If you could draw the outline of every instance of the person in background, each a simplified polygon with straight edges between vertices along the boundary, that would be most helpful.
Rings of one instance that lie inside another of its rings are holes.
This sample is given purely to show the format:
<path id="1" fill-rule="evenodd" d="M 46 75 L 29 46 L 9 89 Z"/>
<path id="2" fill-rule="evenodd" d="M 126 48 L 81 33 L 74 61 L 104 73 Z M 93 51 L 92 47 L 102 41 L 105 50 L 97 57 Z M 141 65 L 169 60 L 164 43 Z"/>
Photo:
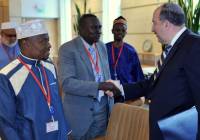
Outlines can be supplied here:
<path id="1" fill-rule="evenodd" d="M 113 21 L 113 25 L 112 32 L 114 36 L 114 41 L 112 41 L 106 44 L 107 48 L 109 64 L 110 67 L 111 79 L 115 80 L 119 80 L 121 84 L 129 83 L 133 83 L 144 80 L 144 76 L 137 53 L 134 47 L 131 45 L 123 41 L 124 38 L 127 32 L 127 22 L 125 18 L 121 16 L 120 16 Z M 124 101 L 124 97 L 120 96 L 121 97 L 115 98 L 115 102 L 122 102 Z"/>
<path id="2" fill-rule="evenodd" d="M 17 23 L 13 22 L 5 22 L 1 24 L 0 37 L 1 35 L 0 40 L 0 69 L 1 69 L 5 66 L 10 62 L 14 60 L 19 54 L 20 51 L 19 48 L 18 42 L 16 36 L 16 32 L 15 28 L 17 27 Z"/>
<path id="3" fill-rule="evenodd" d="M 42 20 L 34 20 L 21 24 L 17 29 L 17 37 L 19 40 L 20 50 L 21 52 L 19 56 L 0 71 L 0 137 L 4 140 L 67 140 L 70 135 L 71 131 L 68 125 L 63 112 L 62 103 L 59 94 L 58 87 L 58 83 L 56 71 L 54 66 L 50 60 L 48 59 L 50 52 L 51 45 L 49 43 L 49 36 L 44 24 Z"/>
<path id="4" fill-rule="evenodd" d="M 199 95 L 200 87 L 200 81 L 199 83 L 200 75 L 200 36 L 193 33 L 185 27 L 185 15 L 182 9 L 179 5 L 172 3 L 165 3 L 155 9 L 152 20 L 153 24 L 152 26 L 152 30 L 156 35 L 160 43 L 166 46 L 163 52 L 159 61 L 156 69 L 150 79 L 138 83 L 132 84 L 124 84 L 123 87 L 125 93 L 125 99 L 126 97 L 133 98 L 137 98 L 141 96 L 145 96 L 149 99 L 149 103 L 150 119 L 149 118 L 150 126 L 150 140 L 165 140 L 164 136 L 158 124 L 162 119 L 168 118 L 192 107 L 192 106 L 196 106 L 198 114 L 198 133 L 196 134 L 196 138 L 191 138 L 191 140 L 200 140 L 200 128 L 199 124 L 200 118 L 200 93 Z M 185 129 L 181 127 L 175 130 L 174 129 L 174 134 L 182 131 Z M 190 136 L 190 133 L 197 133 L 192 131 L 189 133 L 184 134 Z M 179 140 L 175 137 L 172 137 L 171 140 Z M 190 121 L 186 121 L 190 126 Z M 189 118 L 188 120 L 195 119 L 193 118 Z"/>
<path id="5" fill-rule="evenodd" d="M 108 82 L 103 82 L 111 78 L 110 77 L 109 67 L 106 49 L 105 45 L 99 40 L 101 33 L 101 25 L 98 19 L 95 15 L 91 14 L 85 14 L 80 17 L 79 23 L 79 36 L 68 42 L 62 45 L 59 50 L 59 59 L 58 72 L 64 94 L 64 100 L 63 102 L 65 115 L 69 120 L 70 125 L 72 129 L 72 134 L 73 140 L 91 140 L 98 136 L 104 135 L 106 130 L 108 121 L 109 111 L 114 102 L 111 93 L 105 91 L 112 91 L 116 95 L 121 93 L 112 83 Z"/>

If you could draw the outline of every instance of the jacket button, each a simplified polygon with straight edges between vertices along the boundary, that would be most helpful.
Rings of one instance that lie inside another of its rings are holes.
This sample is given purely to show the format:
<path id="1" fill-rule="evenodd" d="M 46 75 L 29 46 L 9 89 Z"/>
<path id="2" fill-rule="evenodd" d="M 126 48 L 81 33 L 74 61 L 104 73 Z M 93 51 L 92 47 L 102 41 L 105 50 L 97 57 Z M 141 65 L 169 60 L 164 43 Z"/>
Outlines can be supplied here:
<path id="1" fill-rule="evenodd" d="M 91 95 L 88 95 L 89 98 L 95 98 Z"/>
<path id="2" fill-rule="evenodd" d="M 92 108 L 90 108 L 90 111 L 94 111 L 94 109 Z"/>

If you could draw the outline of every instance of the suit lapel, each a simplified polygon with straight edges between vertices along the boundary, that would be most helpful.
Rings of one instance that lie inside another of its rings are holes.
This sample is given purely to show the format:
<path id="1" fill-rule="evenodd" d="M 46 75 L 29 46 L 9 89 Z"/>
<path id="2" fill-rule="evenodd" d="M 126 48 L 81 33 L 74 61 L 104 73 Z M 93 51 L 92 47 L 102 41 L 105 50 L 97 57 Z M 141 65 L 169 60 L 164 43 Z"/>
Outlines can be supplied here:
<path id="1" fill-rule="evenodd" d="M 94 75 L 91 62 L 90 61 L 86 51 L 85 50 L 84 45 L 80 37 L 78 37 L 76 41 L 76 45 L 78 52 L 79 50 L 80 56 L 82 60 L 85 64 L 85 65 L 90 73 L 92 76 L 93 74 L 93 78 L 95 78 Z"/>
<path id="2" fill-rule="evenodd" d="M 186 32 L 185 30 L 181 36 L 180 36 L 173 46 L 169 53 L 164 61 L 164 62 L 161 67 L 161 69 L 160 69 L 156 79 L 155 79 L 154 83 L 157 81 L 162 73 L 162 72 L 166 66 L 167 64 L 175 54 L 180 47 L 180 44 L 182 40 L 189 32 L 187 29 Z"/>

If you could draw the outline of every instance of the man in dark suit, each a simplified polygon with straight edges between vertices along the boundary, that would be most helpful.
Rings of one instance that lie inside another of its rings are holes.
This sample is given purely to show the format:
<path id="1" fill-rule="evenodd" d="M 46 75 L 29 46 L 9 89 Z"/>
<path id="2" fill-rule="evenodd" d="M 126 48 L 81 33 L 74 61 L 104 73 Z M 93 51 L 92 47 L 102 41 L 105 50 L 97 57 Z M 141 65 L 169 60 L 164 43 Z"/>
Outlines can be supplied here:
<path id="1" fill-rule="evenodd" d="M 106 130 L 108 119 L 109 110 L 114 103 L 111 93 L 106 91 L 113 91 L 114 93 L 121 92 L 111 83 L 103 82 L 111 78 L 110 77 L 109 67 L 106 49 L 104 44 L 99 40 L 101 33 L 101 25 L 98 19 L 95 15 L 91 14 L 85 14 L 80 18 L 79 23 L 79 36 L 68 42 L 62 45 L 59 51 L 59 74 L 64 94 L 64 111 L 66 116 L 69 120 L 69 123 L 72 129 L 73 140 L 89 140 L 93 139 L 98 136 L 104 135 Z"/>
<path id="2" fill-rule="evenodd" d="M 122 85 L 125 93 L 125 100 L 132 98 L 137 98 L 141 96 L 145 96 L 149 99 L 150 119 L 150 140 L 164 140 L 162 133 L 158 125 L 158 121 L 187 109 L 195 105 L 199 113 L 200 109 L 200 81 L 199 83 L 200 75 L 200 37 L 188 30 L 185 26 L 185 16 L 183 10 L 176 4 L 170 3 L 166 3 L 158 7 L 154 12 L 152 21 L 153 23 L 152 30 L 156 35 L 160 43 L 167 46 L 172 46 L 170 47 L 166 47 L 165 51 L 162 53 L 160 61 L 154 73 L 150 79 L 134 84 L 130 84 Z M 200 139 L 200 127 L 197 136 L 198 140 Z M 200 121 L 200 114 L 197 115 Z"/>

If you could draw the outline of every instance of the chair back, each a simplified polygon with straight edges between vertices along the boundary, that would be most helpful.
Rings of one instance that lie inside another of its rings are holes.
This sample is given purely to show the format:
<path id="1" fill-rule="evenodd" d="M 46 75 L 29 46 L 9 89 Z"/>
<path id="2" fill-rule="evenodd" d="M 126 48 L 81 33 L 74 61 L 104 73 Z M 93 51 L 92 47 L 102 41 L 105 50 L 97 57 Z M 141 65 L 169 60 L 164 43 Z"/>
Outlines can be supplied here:
<path id="1" fill-rule="evenodd" d="M 105 140 L 149 140 L 149 110 L 141 107 L 130 105 L 125 104 L 121 103 L 118 103 L 114 105 L 109 121 L 107 130 L 105 138 Z"/>

